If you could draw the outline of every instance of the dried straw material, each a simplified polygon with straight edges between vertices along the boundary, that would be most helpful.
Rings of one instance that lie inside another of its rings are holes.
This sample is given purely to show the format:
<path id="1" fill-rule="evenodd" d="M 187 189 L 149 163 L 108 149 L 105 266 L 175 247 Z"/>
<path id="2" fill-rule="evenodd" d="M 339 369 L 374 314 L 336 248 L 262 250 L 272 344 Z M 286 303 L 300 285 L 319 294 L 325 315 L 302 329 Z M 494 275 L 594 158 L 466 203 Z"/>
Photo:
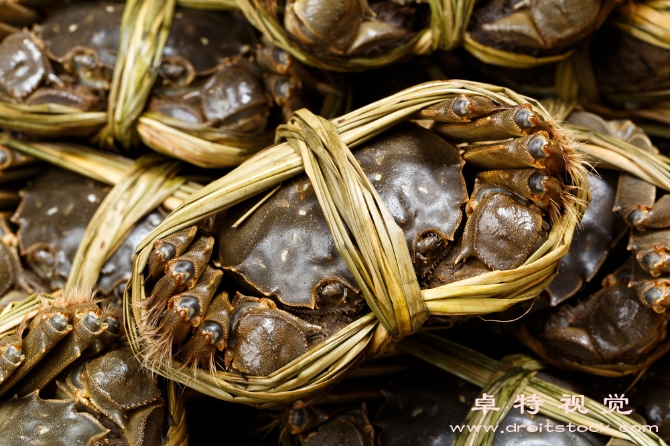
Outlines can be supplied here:
<path id="1" fill-rule="evenodd" d="M 510 52 L 494 48 L 483 44 L 475 40 L 467 32 L 464 37 L 463 47 L 478 59 L 488 64 L 513 68 L 532 68 L 565 60 L 573 54 L 573 50 L 566 51 L 565 53 L 549 56 L 539 57 L 523 54 Z"/>
<path id="2" fill-rule="evenodd" d="M 461 43 L 464 32 L 474 5 L 474 0 L 428 0 L 431 11 L 431 22 L 429 28 L 421 30 L 408 42 L 380 56 L 374 57 L 334 57 L 318 56 L 306 51 L 286 34 L 278 16 L 276 1 L 266 0 L 237 0 L 238 5 L 250 22 L 273 44 L 289 52 L 302 63 L 322 69 L 334 71 L 359 71 L 384 66 L 398 61 L 411 55 L 422 55 L 431 53 L 437 49 L 450 50 L 455 48 Z"/>
<path id="3" fill-rule="evenodd" d="M 516 396 L 522 394 L 528 397 L 534 394 L 545 400 L 539 407 L 539 413 L 565 423 L 570 423 L 602 429 L 602 433 L 611 437 L 629 441 L 639 446 L 668 446 L 656 433 L 641 430 L 641 425 L 639 433 L 628 429 L 622 432 L 620 426 L 639 426 L 639 423 L 617 412 L 605 413 L 609 408 L 587 397 L 584 398 L 584 407 L 589 411 L 585 414 L 576 411 L 566 414 L 559 399 L 566 395 L 570 397 L 576 393 L 540 379 L 534 375 L 544 366 L 537 361 L 524 355 L 512 355 L 497 361 L 466 347 L 432 334 L 420 334 L 400 341 L 399 348 L 475 385 L 483 388 L 482 393 L 495 396 L 496 404 L 502 410 L 489 412 L 485 415 L 478 411 L 471 411 L 464 424 L 497 425 L 512 408 Z M 464 432 L 457 437 L 454 445 L 490 445 L 496 432 Z"/>
<path id="4" fill-rule="evenodd" d="M 39 159 L 87 177 L 113 186 L 122 181 L 124 177 L 133 164 L 133 160 L 115 154 L 99 151 L 79 144 L 59 142 L 29 142 L 19 141 L 6 134 L 0 133 L 0 145 L 5 145 Z M 193 181 L 180 182 L 179 187 L 161 203 L 168 210 L 173 210 L 188 196 L 203 186 Z"/>
<path id="5" fill-rule="evenodd" d="M 349 150 L 411 116 L 417 111 L 463 93 L 486 96 L 502 104 L 513 105 L 530 102 L 535 110 L 550 118 L 538 102 L 501 87 L 465 81 L 442 81 L 419 85 L 350 113 L 331 122 L 302 111 L 296 113 L 289 124 L 278 129 L 278 136 L 287 138 L 288 142 L 275 145 L 261 152 L 224 177 L 206 186 L 191 196 L 137 247 L 132 277 L 124 297 L 126 328 L 132 348 L 142 356 L 146 340 L 139 322 L 142 318 L 142 302 L 145 298 L 143 273 L 154 241 L 176 231 L 202 221 L 207 217 L 272 187 L 305 170 L 310 177 L 338 247 L 359 285 L 373 313 L 364 316 L 303 356 L 267 377 L 248 377 L 221 372 L 212 375 L 198 369 L 192 377 L 177 360 L 153 366 L 153 370 L 169 378 L 220 399 L 255 404 L 279 404 L 296 400 L 330 385 L 365 355 L 374 355 L 384 350 L 390 342 L 417 330 L 428 315 L 482 314 L 501 311 L 539 294 L 553 278 L 560 258 L 567 252 L 573 233 L 588 197 L 583 167 L 577 163 L 569 173 L 576 190 L 576 197 L 549 235 L 547 242 L 520 267 L 514 270 L 498 271 L 428 290 L 419 290 L 403 235 L 354 160 Z M 570 136 L 554 125 L 554 132 L 559 139 Z M 351 231 L 354 240 L 349 239 L 345 227 Z"/>
<path id="6" fill-rule="evenodd" d="M 138 222 L 170 196 L 185 182 L 185 178 L 176 176 L 180 163 L 176 161 L 169 161 L 156 154 L 143 156 L 132 164 L 123 177 L 111 190 L 103 200 L 90 221 L 73 260 L 72 265 L 64 291 L 67 296 L 78 284 L 95 284 L 103 266 L 109 259 Z"/>
<path id="7" fill-rule="evenodd" d="M 170 413 L 175 424 L 170 427 L 167 433 L 167 440 L 164 446 L 188 446 L 188 434 L 185 408 L 183 400 L 175 383 L 171 381 L 167 381 L 167 401 L 169 413 Z"/>

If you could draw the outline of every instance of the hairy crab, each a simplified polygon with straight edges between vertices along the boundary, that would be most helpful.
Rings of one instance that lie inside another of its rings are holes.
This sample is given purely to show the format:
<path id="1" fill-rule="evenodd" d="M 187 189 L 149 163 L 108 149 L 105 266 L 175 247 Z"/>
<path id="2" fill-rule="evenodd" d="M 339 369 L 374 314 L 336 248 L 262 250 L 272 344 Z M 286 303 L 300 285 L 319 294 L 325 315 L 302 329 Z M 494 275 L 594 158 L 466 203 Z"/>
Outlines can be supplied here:
<path id="1" fill-rule="evenodd" d="M 145 358 L 150 362 L 164 361 L 177 352 L 194 366 L 220 363 L 226 370 L 251 375 L 267 376 L 367 312 L 360 290 L 336 248 L 312 186 L 306 176 L 297 176 L 260 201 L 250 199 L 216 216 L 215 234 L 194 227 L 185 228 L 155 242 L 147 264 L 146 299 L 139 304 L 145 309 L 141 325 L 148 347 Z M 501 106 L 481 96 L 460 95 L 419 112 L 418 117 L 438 120 L 435 130 L 454 143 L 465 143 L 463 158 L 452 144 L 430 131 L 413 124 L 401 124 L 363 144 L 353 155 L 403 231 L 417 277 L 428 280 L 439 261 L 468 266 L 479 261 L 483 266 L 472 275 L 519 267 L 546 239 L 547 231 L 571 201 L 565 185 L 567 167 L 574 161 L 552 137 L 550 126 L 527 104 L 515 107 Z M 207 277 L 213 265 L 225 272 L 221 288 Z M 207 300 L 183 292 L 200 288 L 203 279 Z M 480 172 L 464 177 L 463 166 L 469 164 Z M 190 341 L 182 335 L 196 326 Z M 182 320 L 178 329 L 172 328 L 178 316 Z M 464 224 L 462 206 L 466 205 L 467 220 Z M 467 183 L 473 190 L 468 202 Z M 216 361 L 220 351 L 223 361 Z"/>
<path id="2" fill-rule="evenodd" d="M 390 1 L 375 1 L 353 0 L 329 1 L 287 0 L 284 15 L 284 26 L 289 35 L 312 53 L 334 56 L 371 56 L 383 54 L 410 40 L 415 34 L 414 23 L 417 15 L 416 6 L 402 6 Z"/>
<path id="3" fill-rule="evenodd" d="M 163 114 L 180 122 L 182 126 L 201 124 L 220 129 L 254 133 L 264 131 L 275 103 L 287 117 L 294 110 L 305 106 L 307 95 L 303 94 L 303 86 L 313 94 L 320 95 L 318 82 L 306 71 L 294 67 L 299 64 L 287 53 L 275 48 L 258 46 L 252 27 L 231 13 L 178 9 L 175 13 L 153 94 L 148 103 L 147 111 Z M 22 104 L 60 104 L 88 111 L 100 111 L 106 108 L 106 98 L 112 82 L 124 7 L 123 3 L 94 1 L 61 6 L 32 31 L 24 31 L 7 36 L 0 44 L 0 100 Z"/>
<path id="4" fill-rule="evenodd" d="M 663 313 L 667 305 L 665 294 L 664 254 L 667 229 L 646 229 L 645 222 L 663 221 L 663 198 L 654 205 L 656 186 L 625 172 L 614 175 L 603 171 L 601 179 L 591 178 L 593 198 L 585 214 L 584 225 L 568 255 L 562 260 L 557 280 L 547 288 L 553 308 L 540 309 L 534 317 L 521 324 L 520 339 L 554 365 L 612 376 L 636 372 L 652 363 L 670 348 L 667 338 L 667 319 Z M 612 137 L 617 137 L 646 151 L 658 152 L 644 132 L 629 121 L 606 121 L 594 114 L 576 111 L 569 118 L 569 122 Z M 623 264 L 621 258 L 631 257 Z M 654 241 L 645 243 L 649 236 Z M 613 273 L 603 276 L 616 268 Z M 626 250 L 632 251 L 632 257 Z"/>
<path id="5" fill-rule="evenodd" d="M 569 50 L 595 30 L 615 3 L 607 0 L 569 1 L 541 0 L 490 0 L 476 4 L 468 28 L 469 35 L 473 40 L 500 50 L 537 56 L 548 56 Z"/>
<path id="6" fill-rule="evenodd" d="M 20 228 L 17 234 L 21 255 L 34 273 L 44 282 L 47 288 L 53 291 L 62 287 L 68 277 L 73 259 L 90 221 L 101 202 L 109 191 L 109 187 L 98 182 L 59 168 L 49 168 L 39 175 L 25 188 L 20 191 L 22 200 L 13 218 Z M 154 229 L 162 220 L 162 214 L 156 210 L 140 221 L 104 265 L 96 286 L 104 295 L 119 298 L 129 277 L 132 266 L 132 257 L 136 244 Z"/>
<path id="7" fill-rule="evenodd" d="M 632 266 L 631 287 L 636 289 L 641 302 L 659 312 L 663 312 L 670 304 L 670 294 L 667 275 L 670 271 L 670 195 L 664 194 L 657 199 L 657 187 L 629 173 L 623 172 L 619 176 L 617 188 L 612 207 L 613 212 L 620 217 L 630 229 L 630 234 L 627 249 L 633 253 L 635 261 Z M 654 147 L 647 135 L 630 121 L 617 121 L 607 122 L 593 114 L 580 113 L 571 118 L 574 123 L 592 128 L 602 133 L 616 136 L 650 153 L 658 153 L 658 149 Z"/>
<path id="8" fill-rule="evenodd" d="M 155 378 L 141 366 L 128 347 L 111 351 L 94 359 L 79 359 L 56 380 L 56 390 L 52 394 L 53 399 L 42 399 L 39 389 L 22 396 L 16 396 L 0 403 L 0 411 L 5 427 L 0 435 L 2 443 L 9 445 L 30 443 L 56 445 L 118 445 L 149 446 L 165 444 L 165 427 L 169 422 L 166 406 Z"/>

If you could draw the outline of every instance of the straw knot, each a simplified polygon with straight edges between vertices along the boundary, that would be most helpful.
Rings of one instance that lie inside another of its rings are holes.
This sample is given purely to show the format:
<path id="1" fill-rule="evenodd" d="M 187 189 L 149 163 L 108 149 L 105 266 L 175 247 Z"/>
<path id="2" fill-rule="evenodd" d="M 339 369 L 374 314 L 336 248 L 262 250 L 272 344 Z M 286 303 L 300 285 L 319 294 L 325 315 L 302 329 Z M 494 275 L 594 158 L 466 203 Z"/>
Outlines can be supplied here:
<path id="1" fill-rule="evenodd" d="M 303 109 L 296 112 L 288 124 L 279 128 L 276 135 L 284 137 L 302 159 L 332 234 L 336 246 L 358 284 L 365 299 L 379 321 L 393 337 L 403 337 L 412 333 L 422 326 L 427 317 L 427 310 L 423 300 L 404 235 L 379 195 L 369 181 L 347 145 L 342 141 L 334 124 Z"/>
<path id="2" fill-rule="evenodd" d="M 499 361 L 483 387 L 478 400 L 493 399 L 496 409 L 488 412 L 484 411 L 471 411 L 465 421 L 465 425 L 498 425 L 507 415 L 517 401 L 515 396 L 522 395 L 529 382 L 543 366 L 539 361 L 525 355 L 518 354 L 505 357 Z M 494 433 L 488 432 L 482 436 L 465 432 L 457 436 L 454 445 L 458 446 L 474 444 L 483 445 L 491 445 Z"/>

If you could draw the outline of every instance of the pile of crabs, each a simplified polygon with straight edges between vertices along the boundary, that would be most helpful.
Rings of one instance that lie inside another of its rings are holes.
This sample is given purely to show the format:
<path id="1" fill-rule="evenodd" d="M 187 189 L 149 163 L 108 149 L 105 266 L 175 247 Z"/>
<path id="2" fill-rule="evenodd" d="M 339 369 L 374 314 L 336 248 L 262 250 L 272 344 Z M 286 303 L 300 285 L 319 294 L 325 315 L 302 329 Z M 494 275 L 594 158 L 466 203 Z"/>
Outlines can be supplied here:
<path id="1" fill-rule="evenodd" d="M 76 282 L 81 245 L 95 228 L 96 212 L 122 181 L 85 166 L 102 157 L 129 170 L 135 159 L 152 151 L 137 138 L 133 150 L 118 156 L 98 147 L 106 133 L 76 132 L 72 123 L 47 137 L 12 119 L 73 113 L 114 112 L 115 67 L 124 31 L 126 3 L 99 1 L 0 3 L 0 445 L 153 446 L 220 441 L 223 428 L 230 444 L 360 445 L 451 444 L 462 440 L 452 426 L 462 425 L 483 389 L 416 359 L 403 348 L 391 348 L 361 356 L 339 382 L 259 410 L 205 396 L 186 379 L 204 373 L 247 385 L 276 376 L 375 311 L 341 253 L 313 181 L 304 172 L 152 241 L 147 262 L 137 271 L 139 246 L 170 220 L 174 206 L 168 199 L 126 228 L 99 269 L 95 283 Z M 625 407 L 637 423 L 656 426 L 660 446 L 670 439 L 670 343 L 666 310 L 670 305 L 670 197 L 655 178 L 620 165 L 589 165 L 564 129 L 579 128 L 665 164 L 668 142 L 618 114 L 604 117 L 572 106 L 557 122 L 539 102 L 515 93 L 517 106 L 501 99 L 491 93 L 461 92 L 416 110 L 407 119 L 359 143 L 352 156 L 402 232 L 419 287 L 424 291 L 464 281 L 464 291 L 477 277 L 522 269 L 546 255 L 547 247 L 566 234 L 571 243 L 549 285 L 505 311 L 484 316 L 460 312 L 428 316 L 422 329 L 499 358 L 520 352 L 540 358 L 547 367 L 537 377 L 592 399 L 626 393 Z M 174 11 L 155 80 L 142 111 L 198 136 L 232 132 L 242 140 L 261 137 L 270 144 L 275 129 L 303 107 L 317 114 L 329 107 L 325 95 L 339 97 L 339 115 L 445 73 L 504 85 L 510 79 L 546 93 L 542 69 L 494 68 L 457 49 L 361 73 L 336 73 L 321 69 L 313 60 L 375 60 L 421 38 L 431 19 L 431 8 L 419 1 L 289 0 L 272 3 L 286 43 L 283 48 L 256 30 L 240 11 L 201 10 L 179 5 Z M 540 58 L 587 50 L 593 32 L 616 32 L 603 21 L 613 6 L 609 1 L 564 2 L 559 18 L 551 1 L 477 1 L 466 28 L 468 39 L 496 50 Z M 611 438 L 594 432 L 517 432 L 495 436 L 490 444 L 606 445 Z M 561 423 L 554 418 L 512 409 L 500 422 L 498 433 L 511 426 Z M 186 157 L 181 172 L 196 190 L 230 171 L 194 167 Z M 598 79 L 607 77 L 610 49 L 592 57 Z M 144 299 L 129 310 L 129 284 L 138 274 Z M 159 372 L 168 364 L 185 377 L 186 386 L 176 386 Z M 86 147 L 79 159 L 73 161 L 67 147 Z M 287 50 L 293 44 L 315 59 L 303 58 Z M 662 65 L 663 55 L 641 52 L 648 60 Z M 589 189 L 589 203 L 577 199 L 579 189 Z M 611 77 L 629 75 L 617 66 Z M 580 220 L 572 235 L 569 218 Z"/>

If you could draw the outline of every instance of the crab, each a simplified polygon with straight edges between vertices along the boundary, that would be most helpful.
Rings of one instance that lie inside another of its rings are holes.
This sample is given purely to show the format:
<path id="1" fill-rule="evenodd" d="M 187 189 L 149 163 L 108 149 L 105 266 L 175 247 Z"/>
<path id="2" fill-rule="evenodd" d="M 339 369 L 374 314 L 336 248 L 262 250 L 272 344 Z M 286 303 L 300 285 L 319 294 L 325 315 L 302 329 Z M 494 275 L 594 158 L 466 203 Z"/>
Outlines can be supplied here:
<path id="1" fill-rule="evenodd" d="M 114 350 L 93 359 L 80 360 L 56 381 L 56 392 L 52 392 L 55 399 L 41 399 L 38 389 L 22 397 L 16 396 L 0 404 L 3 421 L 6 425 L 0 437 L 3 444 L 22 444 L 26 441 L 37 444 L 59 444 L 104 445 L 109 444 L 146 446 L 164 444 L 164 427 L 167 423 L 166 406 L 155 378 L 141 366 L 128 347 Z"/>
<path id="2" fill-rule="evenodd" d="M 175 119 L 187 128 L 191 124 L 201 124 L 219 129 L 249 133 L 259 133 L 265 131 L 273 103 L 281 107 L 283 115 L 287 116 L 307 103 L 302 84 L 314 95 L 321 96 L 321 84 L 303 70 L 286 70 L 287 66 L 298 65 L 289 54 L 277 49 L 258 46 L 252 27 L 231 13 L 178 9 L 175 14 L 152 96 L 148 101 L 147 110 Z M 31 105 L 44 104 L 61 104 L 89 111 L 105 110 L 118 50 L 120 30 L 124 4 L 97 1 L 64 6 L 53 12 L 32 32 L 25 31 L 7 36 L 0 45 L 0 99 Z M 268 63 L 258 64 L 256 54 L 270 49 Z M 304 75 L 305 81 L 296 75 Z"/>
<path id="3" fill-rule="evenodd" d="M 636 260 L 633 264 L 630 286 L 635 288 L 642 302 L 656 311 L 663 312 L 670 306 L 670 293 L 668 275 L 670 271 L 670 195 L 664 194 L 657 199 L 657 187 L 629 173 L 620 173 L 612 210 L 631 229 L 627 249 L 633 253 Z M 581 112 L 570 118 L 573 123 L 591 128 L 602 133 L 618 137 L 650 153 L 658 153 L 658 149 L 654 147 L 647 135 L 629 120 L 608 122 L 593 114 Z"/>
<path id="4" fill-rule="evenodd" d="M 635 288 L 631 288 L 628 283 L 631 276 L 631 260 L 604 280 L 602 289 L 594 294 L 575 303 L 567 301 L 549 311 L 547 315 L 530 322 L 531 332 L 537 332 L 543 349 L 560 363 L 574 362 L 580 364 L 639 364 L 659 351 L 667 342 L 667 318 L 644 305 L 638 298 Z"/>
<path id="5" fill-rule="evenodd" d="M 369 2 L 362 0 L 317 1 L 301 0 L 290 0 L 285 3 L 284 26 L 289 35 L 312 53 L 334 56 L 371 56 L 385 53 L 409 41 L 415 34 L 413 26 L 415 11 L 407 6 L 403 7 L 388 1 Z"/>
<path id="6" fill-rule="evenodd" d="M 41 173 L 25 188 L 20 191 L 22 200 L 12 219 L 20 226 L 17 235 L 21 255 L 34 273 L 43 280 L 51 291 L 62 288 L 69 274 L 73 258 L 83 237 L 90 220 L 111 187 L 59 168 L 50 168 Z M 135 246 L 161 222 L 163 217 L 160 211 L 154 211 L 143 218 L 104 265 L 98 278 L 97 287 L 105 296 L 113 296 L 118 299 L 122 294 L 123 287 L 130 276 Z"/>
<path id="7" fill-rule="evenodd" d="M 261 201 L 251 199 L 216 215 L 214 224 L 185 228 L 155 242 L 148 261 L 141 332 L 145 334 L 147 362 L 163 362 L 177 354 L 193 367 L 209 365 L 211 372 L 219 367 L 247 375 L 267 376 L 325 340 L 368 311 L 357 284 L 337 250 L 309 179 L 304 174 L 291 179 Z M 547 239 L 548 229 L 569 202 L 564 184 L 566 169 L 573 161 L 552 137 L 550 126 L 528 104 L 515 107 L 500 106 L 481 96 L 461 95 L 420 112 L 418 117 L 438 120 L 433 128 L 455 143 L 486 141 L 490 143 L 465 145 L 462 158 L 457 148 L 429 130 L 410 123 L 402 123 L 365 143 L 353 155 L 404 233 L 417 277 L 438 287 L 434 269 L 442 261 L 451 266 L 476 264 L 477 269 L 468 276 L 518 267 Z M 467 162 L 481 171 L 467 181 L 462 170 Z M 214 268 L 223 270 L 225 278 L 220 284 L 211 279 Z M 467 182 L 475 183 L 468 202 Z M 448 280 L 466 277 L 448 273 Z M 468 219 L 463 223 L 463 206 Z"/>
<path id="8" fill-rule="evenodd" d="M 605 24 L 601 32 L 596 34 L 591 52 L 594 72 L 600 89 L 603 93 L 620 92 L 634 93 L 638 92 L 663 90 L 667 89 L 670 82 L 670 72 L 668 68 L 670 60 L 670 51 L 665 47 L 652 44 L 635 36 L 613 24 Z M 644 102 L 650 101 L 644 95 L 640 95 L 640 99 Z M 612 101 L 621 102 L 613 96 Z M 655 100 L 652 94 L 651 101 Z"/>
<path id="9" fill-rule="evenodd" d="M 344 379 L 326 396 L 307 402 L 299 402 L 284 411 L 279 424 L 282 428 L 279 441 L 295 445 L 337 444 L 410 446 L 420 444 L 452 445 L 459 436 L 453 426 L 464 425 L 481 393 L 487 391 L 428 364 L 396 356 L 395 362 L 384 364 L 366 371 L 373 374 Z M 513 407 L 499 423 L 491 444 L 499 446 L 547 444 L 565 446 L 605 446 L 607 438 L 590 432 L 573 432 L 553 428 L 561 422 L 541 414 L 531 414 L 528 407 L 523 413 Z M 538 372 L 537 377 L 554 385 L 583 394 L 587 393 L 573 384 L 550 373 Z M 526 430 L 522 426 L 541 425 L 546 428 L 541 431 Z M 469 437 L 473 444 L 480 444 L 481 437 Z M 514 425 L 516 429 L 509 435 L 507 428 Z M 388 371 L 400 365 L 400 371 Z M 426 382 L 435 384 L 426 387 Z"/>
<path id="10" fill-rule="evenodd" d="M 569 0 L 565 1 L 545 0 L 489 0 L 475 5 L 467 31 L 474 40 L 501 50 L 541 56 L 554 54 L 573 47 L 594 31 L 599 24 L 599 17 L 613 6 L 606 0 L 593 0 L 583 1 Z"/>

